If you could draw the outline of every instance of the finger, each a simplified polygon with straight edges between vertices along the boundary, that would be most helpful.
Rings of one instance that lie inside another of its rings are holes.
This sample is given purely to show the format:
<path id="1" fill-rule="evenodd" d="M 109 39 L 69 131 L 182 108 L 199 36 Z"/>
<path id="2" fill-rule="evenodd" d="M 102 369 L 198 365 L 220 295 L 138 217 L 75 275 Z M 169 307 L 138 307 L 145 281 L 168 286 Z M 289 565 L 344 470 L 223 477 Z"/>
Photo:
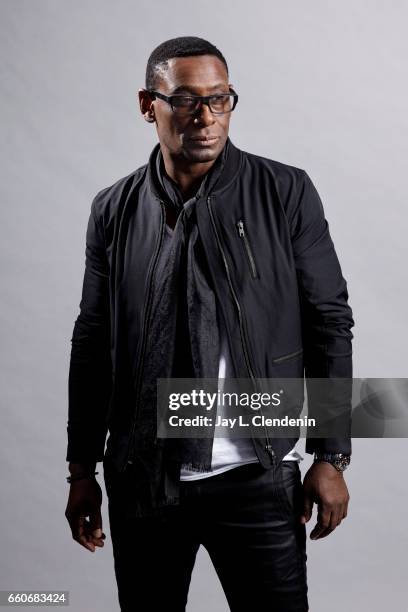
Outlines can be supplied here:
<path id="1" fill-rule="evenodd" d="M 310 535 L 310 539 L 315 540 L 317 540 L 323 537 L 331 531 L 330 527 L 324 524 L 316 523 L 316 524 Z"/>
<path id="2" fill-rule="evenodd" d="M 338 527 L 339 527 L 344 517 L 347 516 L 347 504 L 340 504 L 331 511 L 331 515 L 329 525 L 319 534 L 319 539 L 325 537 L 331 533 Z"/>
<path id="3" fill-rule="evenodd" d="M 104 547 L 105 543 L 104 540 L 106 539 L 106 535 L 104 534 L 99 538 L 95 537 L 89 529 L 85 532 L 84 536 L 87 543 L 93 545 L 93 547 Z M 91 549 L 94 550 L 94 548 Z"/>
<path id="4" fill-rule="evenodd" d="M 76 541 L 84 547 L 91 552 L 95 552 L 95 544 L 92 542 L 88 540 L 86 536 L 81 536 L 77 538 L 76 539 L 75 537 Z"/>
<path id="5" fill-rule="evenodd" d="M 94 538 L 99 539 L 102 537 L 102 518 L 101 513 L 100 511 L 96 511 L 90 514 L 89 528 L 91 533 Z"/>
<path id="6" fill-rule="evenodd" d="M 342 516 L 342 505 L 337 506 L 332 512 L 330 523 L 330 528 L 333 530 L 337 528 L 341 522 Z"/>
<path id="7" fill-rule="evenodd" d="M 338 516 L 337 521 L 337 525 L 336 523 L 335 528 L 337 528 L 341 525 L 343 518 L 343 512 L 341 511 Z"/>
<path id="8" fill-rule="evenodd" d="M 77 524 L 77 529 L 75 530 L 74 539 L 76 541 L 87 549 L 94 553 L 95 550 L 95 546 L 93 542 L 89 538 L 89 534 L 87 531 L 87 524 L 86 517 L 80 516 L 76 518 Z"/>
<path id="9" fill-rule="evenodd" d="M 337 527 L 339 523 L 340 517 L 338 511 L 332 511 L 331 514 L 330 518 L 329 525 L 321 531 L 319 535 L 319 539 L 326 537 L 334 531 Z"/>
<path id="10" fill-rule="evenodd" d="M 91 541 L 97 546 L 102 547 L 104 546 L 104 541 L 103 541 L 106 537 L 102 530 L 102 516 L 99 510 L 90 516 L 89 528 Z"/>
<path id="11" fill-rule="evenodd" d="M 302 513 L 300 517 L 300 520 L 302 524 L 306 524 L 310 519 L 312 515 L 313 507 L 313 499 L 306 494 L 304 494 L 303 503 L 303 509 Z"/>
<path id="12" fill-rule="evenodd" d="M 315 526 L 310 535 L 310 539 L 319 539 L 325 531 L 330 528 L 331 511 L 328 507 L 319 506 L 318 514 L 317 518 L 317 522 Z"/>
<path id="13" fill-rule="evenodd" d="M 331 534 L 334 530 L 334 528 L 328 527 L 319 533 L 318 537 L 312 539 L 314 539 L 314 540 L 318 539 L 322 539 L 326 537 Z"/>
<path id="14" fill-rule="evenodd" d="M 104 539 L 106 538 L 97 538 L 95 537 L 91 534 L 89 534 L 88 539 L 88 541 L 99 547 L 103 547 L 105 543 L 104 544 Z"/>

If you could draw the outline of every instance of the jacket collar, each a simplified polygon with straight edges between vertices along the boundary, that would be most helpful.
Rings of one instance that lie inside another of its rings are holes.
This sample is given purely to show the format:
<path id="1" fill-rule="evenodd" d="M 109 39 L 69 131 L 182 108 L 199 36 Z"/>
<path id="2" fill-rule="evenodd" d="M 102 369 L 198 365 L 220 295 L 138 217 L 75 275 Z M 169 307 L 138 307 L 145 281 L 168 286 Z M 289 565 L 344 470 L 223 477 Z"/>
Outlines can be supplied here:
<path id="1" fill-rule="evenodd" d="M 221 162 L 222 170 L 220 173 L 215 173 L 216 180 L 210 180 L 208 184 L 204 179 L 199 191 L 199 195 L 212 193 L 216 194 L 228 186 L 237 176 L 240 170 L 242 163 L 242 151 L 236 147 L 228 137 L 224 148 L 219 157 L 222 156 Z M 163 188 L 160 179 L 157 174 L 157 161 L 160 150 L 160 143 L 157 143 L 151 152 L 147 166 L 147 174 L 148 186 L 154 197 L 158 199 L 163 199 Z M 205 192 L 201 189 L 206 186 Z M 209 174 L 215 165 L 215 163 L 208 174 Z M 212 174 L 214 179 L 214 172 Z"/>

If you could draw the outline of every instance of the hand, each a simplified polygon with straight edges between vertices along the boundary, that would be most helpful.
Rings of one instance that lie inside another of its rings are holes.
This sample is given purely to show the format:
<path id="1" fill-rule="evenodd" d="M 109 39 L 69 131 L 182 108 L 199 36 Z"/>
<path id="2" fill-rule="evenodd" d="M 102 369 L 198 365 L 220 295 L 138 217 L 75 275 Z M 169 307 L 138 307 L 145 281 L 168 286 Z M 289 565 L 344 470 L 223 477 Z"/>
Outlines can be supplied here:
<path id="1" fill-rule="evenodd" d="M 101 515 L 102 493 L 100 486 L 96 479 L 93 478 L 76 480 L 70 484 L 69 496 L 65 514 L 70 526 L 73 539 L 90 551 L 95 553 L 96 547 L 103 547 L 106 536 L 102 531 L 102 519 Z M 89 516 L 90 521 L 85 520 Z"/>
<path id="2" fill-rule="evenodd" d="M 347 514 L 348 505 L 350 498 L 346 484 L 344 480 L 343 473 L 338 471 L 335 467 L 328 462 L 323 461 L 312 464 L 305 476 L 303 483 L 304 501 L 303 513 L 300 518 L 302 524 L 308 523 L 312 515 L 313 503 L 317 503 L 318 509 L 317 522 L 309 537 L 314 540 L 325 537 L 331 533 L 335 528 L 339 526 L 343 518 L 346 518 Z"/>

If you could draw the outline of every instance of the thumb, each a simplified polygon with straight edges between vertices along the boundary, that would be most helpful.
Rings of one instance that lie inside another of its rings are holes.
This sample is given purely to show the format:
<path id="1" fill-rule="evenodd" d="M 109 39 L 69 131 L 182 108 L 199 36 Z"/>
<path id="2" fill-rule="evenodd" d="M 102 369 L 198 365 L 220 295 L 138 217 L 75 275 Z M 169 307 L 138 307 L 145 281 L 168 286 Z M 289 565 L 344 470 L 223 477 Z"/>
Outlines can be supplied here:
<path id="1" fill-rule="evenodd" d="M 102 529 L 100 528 L 98 528 L 92 531 L 93 538 L 94 537 L 99 539 L 102 538 Z"/>
<path id="2" fill-rule="evenodd" d="M 303 504 L 303 512 L 300 518 L 300 520 L 302 524 L 306 524 L 310 519 L 312 515 L 313 503 L 313 499 L 306 494 L 305 493 Z"/>

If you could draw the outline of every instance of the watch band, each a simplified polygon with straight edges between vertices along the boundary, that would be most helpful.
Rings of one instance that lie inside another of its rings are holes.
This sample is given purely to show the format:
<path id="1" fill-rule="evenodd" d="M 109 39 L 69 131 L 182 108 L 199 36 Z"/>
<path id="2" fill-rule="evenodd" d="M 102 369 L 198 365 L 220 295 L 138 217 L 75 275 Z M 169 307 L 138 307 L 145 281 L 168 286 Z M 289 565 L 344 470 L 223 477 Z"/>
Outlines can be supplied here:
<path id="1" fill-rule="evenodd" d="M 325 461 L 331 463 L 338 471 L 343 472 L 349 466 L 351 459 L 351 455 L 342 453 L 332 453 L 314 452 L 314 462 Z"/>
<path id="2" fill-rule="evenodd" d="M 66 477 L 67 482 L 70 484 L 78 480 L 86 479 L 90 478 L 94 480 L 95 476 L 100 472 L 96 471 L 92 473 L 81 473 L 73 475 Z"/>

